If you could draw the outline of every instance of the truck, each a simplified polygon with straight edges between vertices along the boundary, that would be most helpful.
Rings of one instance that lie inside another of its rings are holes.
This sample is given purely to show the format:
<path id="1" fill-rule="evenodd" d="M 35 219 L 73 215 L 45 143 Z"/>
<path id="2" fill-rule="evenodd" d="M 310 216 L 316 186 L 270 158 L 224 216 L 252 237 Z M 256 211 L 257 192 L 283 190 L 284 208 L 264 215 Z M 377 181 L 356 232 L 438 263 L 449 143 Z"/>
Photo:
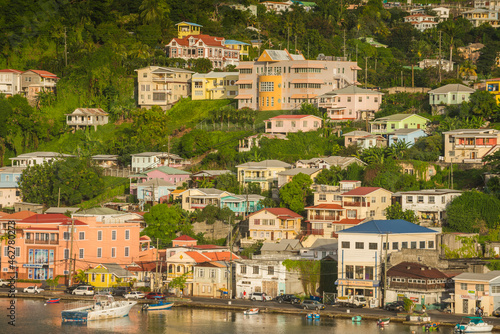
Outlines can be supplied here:
<path id="1" fill-rule="evenodd" d="M 336 302 L 339 306 L 354 307 L 359 307 L 361 308 L 366 306 L 367 302 L 366 298 L 362 295 L 352 295 L 348 296 L 341 296 L 337 297 Z"/>

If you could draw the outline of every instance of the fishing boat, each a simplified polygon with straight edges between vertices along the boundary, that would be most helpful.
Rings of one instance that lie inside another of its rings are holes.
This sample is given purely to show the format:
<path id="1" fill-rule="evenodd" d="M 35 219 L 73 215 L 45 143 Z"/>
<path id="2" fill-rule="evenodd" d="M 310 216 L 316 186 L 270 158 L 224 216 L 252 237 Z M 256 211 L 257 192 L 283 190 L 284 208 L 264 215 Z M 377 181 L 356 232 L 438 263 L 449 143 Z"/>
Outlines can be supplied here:
<path id="1" fill-rule="evenodd" d="M 51 298 L 45 302 L 48 304 L 50 304 L 59 303 L 61 298 Z"/>
<path id="2" fill-rule="evenodd" d="M 167 310 L 171 308 L 175 304 L 173 303 L 159 300 L 154 304 L 144 304 L 147 305 L 146 310 L 150 311 L 157 310 Z"/>
<path id="3" fill-rule="evenodd" d="M 254 315 L 259 313 L 259 308 L 253 308 L 251 309 L 245 310 L 244 313 L 246 315 Z"/>
<path id="4" fill-rule="evenodd" d="M 423 331 L 429 332 L 434 331 L 439 331 L 438 323 L 430 323 L 422 326 Z"/>
<path id="5" fill-rule="evenodd" d="M 383 319 L 378 319 L 377 324 L 377 325 L 381 326 L 385 326 L 389 324 L 390 322 L 390 318 L 381 318 Z"/>
<path id="6" fill-rule="evenodd" d="M 359 316 L 353 316 L 352 319 L 353 322 L 361 322 L 362 318 L 362 317 L 358 315 Z"/>
<path id="7" fill-rule="evenodd" d="M 132 307 L 137 304 L 137 301 L 131 301 L 127 300 L 123 301 L 115 301 L 112 295 L 95 295 L 93 303 L 83 306 L 68 309 L 61 312 L 63 322 L 84 322 L 105 319 L 124 317 L 128 315 Z"/>
<path id="8" fill-rule="evenodd" d="M 320 314 L 316 313 L 308 313 L 306 316 L 307 319 L 320 319 Z"/>
<path id="9" fill-rule="evenodd" d="M 463 317 L 461 322 L 455 326 L 455 331 L 461 333 L 487 333 L 492 331 L 493 325 L 487 323 L 482 320 L 482 317 Z"/>

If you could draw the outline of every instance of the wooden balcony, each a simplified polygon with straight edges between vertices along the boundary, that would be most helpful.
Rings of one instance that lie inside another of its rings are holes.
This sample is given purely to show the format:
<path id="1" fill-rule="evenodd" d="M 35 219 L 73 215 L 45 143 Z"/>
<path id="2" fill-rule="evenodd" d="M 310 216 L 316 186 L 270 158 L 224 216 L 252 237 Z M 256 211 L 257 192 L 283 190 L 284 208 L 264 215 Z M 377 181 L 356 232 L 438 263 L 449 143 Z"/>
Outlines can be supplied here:
<path id="1" fill-rule="evenodd" d="M 370 207 L 370 203 L 368 202 L 343 202 L 343 206 L 347 206 L 364 207 Z"/>
<path id="2" fill-rule="evenodd" d="M 336 221 L 340 221 L 340 216 L 324 215 L 310 215 L 309 218 L 309 220 L 321 220 Z"/>
<path id="3" fill-rule="evenodd" d="M 324 229 L 311 229 L 307 230 L 302 230 L 301 234 L 306 235 L 324 235 Z"/>
<path id="4" fill-rule="evenodd" d="M 57 240 L 39 240 L 29 239 L 25 239 L 25 244 L 42 245 L 59 245 L 59 241 Z"/>

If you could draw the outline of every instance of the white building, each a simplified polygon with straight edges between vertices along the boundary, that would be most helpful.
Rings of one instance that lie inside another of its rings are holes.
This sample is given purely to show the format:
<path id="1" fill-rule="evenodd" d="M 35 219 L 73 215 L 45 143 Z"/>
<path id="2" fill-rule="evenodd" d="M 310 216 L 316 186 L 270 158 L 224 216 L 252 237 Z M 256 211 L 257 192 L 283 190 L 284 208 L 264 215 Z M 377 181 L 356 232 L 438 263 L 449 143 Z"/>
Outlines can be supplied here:
<path id="1" fill-rule="evenodd" d="M 131 163 L 132 171 L 140 173 L 146 170 L 163 166 L 178 168 L 189 164 L 189 161 L 186 160 L 175 154 L 164 152 L 142 152 L 144 153 L 132 154 L 131 157 Z"/>
<path id="2" fill-rule="evenodd" d="M 454 67 L 454 62 L 449 63 L 451 62 L 449 60 L 441 59 L 442 60 L 436 59 L 424 59 L 418 63 L 418 66 L 423 69 L 431 67 L 437 67 L 441 66 L 441 69 L 448 72 L 453 71 Z"/>
<path id="3" fill-rule="evenodd" d="M 382 264 L 386 262 L 387 255 L 405 249 L 427 249 L 436 250 L 437 231 L 402 220 L 372 220 L 338 232 L 339 253 L 338 278 L 337 283 L 339 296 L 356 295 L 363 295 L 369 300 L 371 308 L 380 305 L 383 299 L 381 286 L 384 286 L 382 272 L 384 268 Z"/>
<path id="4" fill-rule="evenodd" d="M 65 154 L 53 152 L 33 152 L 29 153 L 22 154 L 14 158 L 9 158 L 12 162 L 12 167 L 27 167 L 45 163 L 46 162 L 51 162 L 56 160 L 65 158 L 74 157 L 74 155 Z"/>

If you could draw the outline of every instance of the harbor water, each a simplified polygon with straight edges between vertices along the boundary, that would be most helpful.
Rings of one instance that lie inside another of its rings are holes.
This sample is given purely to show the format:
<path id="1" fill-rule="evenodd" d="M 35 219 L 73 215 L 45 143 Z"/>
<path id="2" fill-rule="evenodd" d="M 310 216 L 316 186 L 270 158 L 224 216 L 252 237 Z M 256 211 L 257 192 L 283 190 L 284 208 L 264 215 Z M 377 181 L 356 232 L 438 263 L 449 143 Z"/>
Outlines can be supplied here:
<path id="1" fill-rule="evenodd" d="M 16 327 L 8 325 L 7 309 L 10 299 L 0 299 L 0 307 L 4 312 L 0 326 L 0 333 L 24 333 L 28 334 L 57 333 L 83 334 L 90 333 L 157 333 L 180 334 L 194 333 L 198 334 L 225 334 L 229 333 L 248 334 L 264 333 L 269 334 L 323 334 L 327 333 L 354 334 L 383 333 L 388 334 L 413 333 L 423 333 L 422 326 L 410 326 L 397 323 L 392 323 L 384 328 L 379 328 L 374 320 L 364 320 L 360 323 L 354 323 L 349 319 L 333 319 L 324 317 L 319 320 L 308 320 L 299 315 L 262 313 L 257 315 L 245 315 L 241 312 L 211 309 L 194 309 L 182 307 L 176 307 L 170 310 L 142 312 L 140 305 L 134 306 L 128 317 L 116 319 L 89 322 L 85 325 L 81 325 L 62 323 L 61 312 L 65 306 L 64 302 L 57 304 L 46 304 L 41 300 L 16 299 Z M 453 329 L 449 327 L 440 328 L 440 333 L 453 333 Z"/>

